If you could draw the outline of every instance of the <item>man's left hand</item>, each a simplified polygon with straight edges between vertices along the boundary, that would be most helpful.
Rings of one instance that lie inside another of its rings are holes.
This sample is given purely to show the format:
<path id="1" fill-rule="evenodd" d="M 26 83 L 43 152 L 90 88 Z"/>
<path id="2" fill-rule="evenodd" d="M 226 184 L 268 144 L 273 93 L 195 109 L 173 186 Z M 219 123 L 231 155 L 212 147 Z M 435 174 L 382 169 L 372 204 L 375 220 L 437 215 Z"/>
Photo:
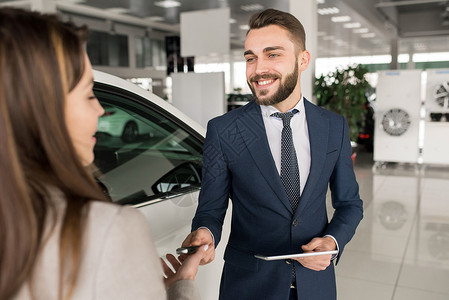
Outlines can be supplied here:
<path id="1" fill-rule="evenodd" d="M 300 258 L 296 258 L 297 261 L 305 267 L 316 271 L 320 271 L 324 270 L 329 266 L 331 261 L 332 255 L 319 255 L 315 256 L 305 257 Z M 313 238 L 308 244 L 301 246 L 303 251 L 306 253 L 309 252 L 318 252 L 336 250 L 337 248 L 334 240 L 330 237 L 326 237 L 322 238 Z"/>

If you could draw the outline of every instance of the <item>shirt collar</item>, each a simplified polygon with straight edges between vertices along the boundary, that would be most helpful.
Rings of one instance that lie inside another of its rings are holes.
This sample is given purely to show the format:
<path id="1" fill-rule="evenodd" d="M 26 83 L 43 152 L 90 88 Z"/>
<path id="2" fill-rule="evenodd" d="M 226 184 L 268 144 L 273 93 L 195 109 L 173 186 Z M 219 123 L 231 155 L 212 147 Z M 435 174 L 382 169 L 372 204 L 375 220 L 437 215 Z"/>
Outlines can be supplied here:
<path id="1" fill-rule="evenodd" d="M 271 106 L 260 105 L 261 110 L 263 118 L 264 117 L 270 117 L 272 113 L 279 112 L 275 107 Z M 304 110 L 304 99 L 301 95 L 301 97 L 297 104 L 291 109 L 289 111 L 296 109 L 300 112 L 303 112 Z"/>

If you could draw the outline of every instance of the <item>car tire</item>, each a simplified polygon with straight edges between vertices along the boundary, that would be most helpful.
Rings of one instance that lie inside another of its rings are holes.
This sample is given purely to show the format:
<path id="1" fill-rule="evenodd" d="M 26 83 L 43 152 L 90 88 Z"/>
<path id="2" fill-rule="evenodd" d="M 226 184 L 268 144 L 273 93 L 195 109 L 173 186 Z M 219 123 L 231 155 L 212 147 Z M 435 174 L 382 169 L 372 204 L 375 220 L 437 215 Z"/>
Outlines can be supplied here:
<path id="1" fill-rule="evenodd" d="M 138 128 L 136 123 L 132 122 L 128 122 L 125 126 L 123 130 L 122 135 L 121 137 L 124 142 L 132 142 L 136 140 L 138 136 Z"/>

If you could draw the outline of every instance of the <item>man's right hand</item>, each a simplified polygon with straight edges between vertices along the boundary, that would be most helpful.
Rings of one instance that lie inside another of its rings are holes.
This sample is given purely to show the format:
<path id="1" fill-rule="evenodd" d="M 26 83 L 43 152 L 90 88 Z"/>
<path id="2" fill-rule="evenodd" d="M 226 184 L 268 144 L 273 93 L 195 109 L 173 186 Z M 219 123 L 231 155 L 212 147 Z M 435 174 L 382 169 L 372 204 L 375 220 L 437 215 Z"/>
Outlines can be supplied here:
<path id="1" fill-rule="evenodd" d="M 214 260 L 215 256 L 215 247 L 212 236 L 209 230 L 204 228 L 200 228 L 195 231 L 191 232 L 182 243 L 182 247 L 205 245 L 207 244 L 209 247 L 199 265 L 204 265 L 209 263 Z M 179 257 L 181 261 L 187 256 L 183 254 Z"/>

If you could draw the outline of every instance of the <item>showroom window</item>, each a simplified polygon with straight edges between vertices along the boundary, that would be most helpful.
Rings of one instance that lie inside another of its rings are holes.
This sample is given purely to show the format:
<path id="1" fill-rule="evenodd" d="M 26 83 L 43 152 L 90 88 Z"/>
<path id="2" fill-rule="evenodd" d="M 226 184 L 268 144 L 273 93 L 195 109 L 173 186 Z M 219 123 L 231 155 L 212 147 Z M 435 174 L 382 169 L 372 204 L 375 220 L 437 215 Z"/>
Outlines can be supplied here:
<path id="1" fill-rule="evenodd" d="M 128 36 L 119 34 L 112 34 L 111 33 L 92 30 L 89 33 L 89 37 L 87 43 L 87 52 L 92 64 L 96 66 L 127 67 L 129 66 Z"/>
<path id="2" fill-rule="evenodd" d="M 164 41 L 155 39 L 151 39 L 147 37 L 136 37 L 135 40 L 136 67 L 139 68 L 152 67 L 157 68 L 162 67 L 166 67 L 166 57 L 165 46 Z"/>
<path id="3" fill-rule="evenodd" d="M 173 120 L 159 107 L 151 107 L 125 96 L 96 89 L 95 93 L 106 112 L 99 120 L 98 125 L 97 142 L 95 148 L 95 164 L 98 169 L 97 179 L 101 185 L 107 192 L 113 201 L 122 204 L 136 204 L 154 199 L 189 193 L 200 188 L 201 182 L 202 152 L 202 141 L 197 137 L 190 134 L 189 128 L 184 128 L 185 125 Z"/>

